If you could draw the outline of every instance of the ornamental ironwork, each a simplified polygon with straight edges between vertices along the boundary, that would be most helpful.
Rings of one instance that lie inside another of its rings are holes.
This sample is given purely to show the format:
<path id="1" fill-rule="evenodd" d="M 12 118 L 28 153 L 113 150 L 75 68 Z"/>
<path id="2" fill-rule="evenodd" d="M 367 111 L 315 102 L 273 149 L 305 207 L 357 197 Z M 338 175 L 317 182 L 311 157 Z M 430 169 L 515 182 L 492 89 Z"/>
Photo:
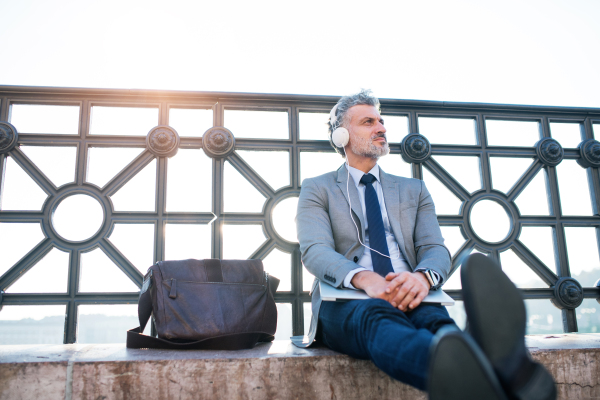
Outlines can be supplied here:
<path id="1" fill-rule="evenodd" d="M 235 149 L 235 139 L 231 131 L 223 127 L 213 127 L 206 131 L 203 136 L 203 150 L 209 157 L 216 158 L 224 158 L 231 154 Z"/>
<path id="2" fill-rule="evenodd" d="M 11 151 L 17 144 L 18 140 L 18 132 L 14 126 L 7 122 L 0 121 L 0 154 L 7 153 Z"/>
<path id="3" fill-rule="evenodd" d="M 564 156 L 564 151 L 560 144 L 555 139 L 549 138 L 545 138 L 536 143 L 536 153 L 539 159 L 544 165 L 549 166 L 555 166 L 559 164 L 562 160 Z"/>
<path id="4" fill-rule="evenodd" d="M 579 144 L 578 149 L 579 147 L 581 157 L 576 160 L 582 167 L 587 168 L 591 167 L 596 168 L 600 167 L 600 142 L 594 139 L 589 138 L 585 140 Z"/>
<path id="5" fill-rule="evenodd" d="M 146 143 L 148 150 L 158 157 L 173 157 L 177 152 L 179 147 L 180 139 L 178 134 L 172 127 L 166 126 L 157 126 L 150 131 L 147 136 Z"/>
<path id="6" fill-rule="evenodd" d="M 304 178 L 339 167 L 343 161 L 329 144 L 325 121 L 338 96 L 317 96 L 127 90 L 65 89 L 0 86 L 0 190 L 6 190 L 6 169 L 9 161 L 23 170 L 47 198 L 39 210 L 8 210 L 3 207 L 4 192 L 0 192 L 0 224 L 39 223 L 44 238 L 4 272 L 0 271 L 0 307 L 18 305 L 66 305 L 64 343 L 77 342 L 78 307 L 95 304 L 135 304 L 139 294 L 134 292 L 80 292 L 82 256 L 98 248 L 139 288 L 144 274 L 111 239 L 116 227 L 129 224 L 147 224 L 153 227 L 153 262 L 164 260 L 169 224 L 203 226 L 210 232 L 210 257 L 223 259 L 227 227 L 236 226 L 255 226 L 266 239 L 258 243 L 248 258 L 267 259 L 275 250 L 287 256 L 290 262 L 277 268 L 287 275 L 275 297 L 282 315 L 286 306 L 291 310 L 290 334 L 299 335 L 305 332 L 305 312 L 310 312 L 310 282 L 302 265 L 298 244 L 289 233 L 283 234 L 273 220 L 279 205 L 297 198 Z M 402 135 L 389 143 L 391 167 L 399 167 L 404 161 L 410 163 L 406 175 L 418 179 L 434 179 L 461 204 L 453 214 L 437 213 L 441 228 L 455 228 L 463 242 L 453 253 L 451 277 L 455 277 L 464 259 L 474 251 L 484 252 L 509 267 L 501 256 L 510 250 L 542 285 L 521 288 L 525 300 L 536 299 L 560 308 L 564 332 L 578 331 L 577 312 L 585 300 L 600 298 L 600 288 L 575 279 L 567 248 L 565 230 L 574 227 L 593 228 L 597 235 L 600 229 L 600 143 L 594 139 L 593 126 L 600 126 L 600 110 L 584 108 L 517 106 L 380 99 L 384 121 L 405 121 Z M 22 105 L 58 105 L 79 108 L 76 134 L 21 131 L 10 108 Z M 10 289 L 54 248 L 69 253 L 67 289 L 65 293 L 11 293 Z M 100 204 L 101 226 L 81 241 L 60 236 L 52 216 L 64 201 L 76 195 L 86 195 Z M 156 108 L 157 120 L 140 131 L 96 134 L 91 129 L 93 107 Z M 575 160 L 585 175 L 592 211 L 589 215 L 564 215 L 557 169 Z M 24 150 L 33 146 L 60 146 L 72 148 L 76 155 L 74 180 L 57 186 Z M 156 166 L 155 195 L 148 210 L 126 211 L 116 207 L 115 196 L 151 165 Z M 103 184 L 88 182 L 91 150 L 136 148 L 140 152 Z M 196 184 L 201 177 L 208 179 L 199 191 L 211 194 L 210 204 L 199 211 L 171 211 L 167 205 L 167 187 L 179 178 L 185 186 Z M 487 239 L 473 226 L 472 215 L 474 208 L 487 200 L 499 205 L 507 220 L 506 235 L 495 240 Z M 494 141 L 488 129 L 488 121 L 535 121 L 537 128 L 534 140 L 527 144 Z M 502 192 L 492 180 L 491 160 L 505 157 L 532 161 L 511 187 Z M 265 122 L 253 136 L 243 123 L 233 126 L 227 114 L 228 110 L 254 112 L 253 116 L 274 112 L 288 117 L 279 130 L 262 133 L 270 122 Z M 524 228 L 544 227 L 551 228 L 555 265 L 547 264 L 522 241 Z M 445 168 L 442 159 L 447 156 L 476 158 L 481 186 L 468 191 L 458 177 Z M 474 138 L 462 143 L 442 128 L 433 135 L 419 122 L 423 119 L 466 120 L 474 128 Z M 518 199 L 540 173 L 547 187 L 538 205 L 549 208 L 547 215 L 527 215 L 518 205 Z M 191 149 L 209 156 L 207 170 L 187 169 L 171 175 L 181 154 Z M 213 116 L 209 125 L 198 131 L 185 131 L 175 126 L 173 109 L 196 120 L 204 109 Z M 577 142 L 567 146 L 551 133 L 551 123 L 570 123 L 579 126 Z M 245 200 L 253 189 L 263 201 L 254 211 L 227 209 L 228 195 Z M 286 154 L 286 161 L 263 169 L 246 156 L 255 151 Z M 320 115 L 323 134 L 307 133 L 305 122 L 313 120 L 314 114 Z M 280 167 L 289 177 L 276 188 L 266 175 Z M 237 190 L 227 186 L 226 173 L 234 173 L 247 185 Z M 458 300 L 462 299 L 461 289 L 448 289 L 447 293 Z M 327 167 L 320 160 L 338 157 Z M 448 136 L 446 141 L 434 138 L 437 133 Z M 438 208 L 446 201 L 433 197 Z M 575 266 L 581 270 L 589 270 L 588 266 Z"/>
<path id="7" fill-rule="evenodd" d="M 406 136 L 403 140 L 401 145 L 402 151 L 402 156 L 405 161 L 411 163 L 422 163 L 426 161 L 431 155 L 431 145 L 425 136 L 418 134 L 411 134 Z"/>
<path id="8" fill-rule="evenodd" d="M 575 309 L 582 304 L 584 297 L 582 287 L 577 280 L 567 277 L 563 277 L 556 282 L 554 287 L 555 295 L 554 299 L 552 301 L 558 308 L 565 309 Z"/>

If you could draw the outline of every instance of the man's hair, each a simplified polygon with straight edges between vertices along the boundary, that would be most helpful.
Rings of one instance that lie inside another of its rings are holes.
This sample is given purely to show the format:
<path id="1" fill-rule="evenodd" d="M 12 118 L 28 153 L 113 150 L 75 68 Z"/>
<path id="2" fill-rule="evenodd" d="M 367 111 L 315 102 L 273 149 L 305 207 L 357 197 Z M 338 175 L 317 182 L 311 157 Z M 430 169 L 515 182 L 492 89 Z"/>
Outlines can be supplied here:
<path id="1" fill-rule="evenodd" d="M 347 125 L 349 123 L 348 116 L 348 110 L 352 107 L 358 105 L 367 105 L 376 107 L 379 112 L 380 108 L 379 99 L 371 95 L 371 90 L 360 89 L 362 90 L 358 93 L 342 97 L 337 104 L 336 114 L 337 118 L 336 123 L 332 125 L 330 120 L 328 121 L 329 133 L 329 141 L 332 146 L 342 157 L 346 157 L 344 148 L 338 147 L 334 144 L 331 137 L 334 130 L 341 126 Z"/>

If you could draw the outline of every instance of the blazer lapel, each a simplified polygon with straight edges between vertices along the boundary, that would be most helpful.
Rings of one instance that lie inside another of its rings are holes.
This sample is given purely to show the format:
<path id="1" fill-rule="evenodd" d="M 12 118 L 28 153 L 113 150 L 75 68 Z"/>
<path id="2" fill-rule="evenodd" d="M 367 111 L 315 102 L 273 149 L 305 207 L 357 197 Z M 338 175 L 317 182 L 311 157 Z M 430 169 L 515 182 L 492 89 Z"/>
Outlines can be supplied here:
<path id="1" fill-rule="evenodd" d="M 353 180 L 348 181 L 349 174 L 345 164 L 338 170 L 338 174 L 337 185 L 341 190 L 347 205 L 350 197 L 352 213 L 353 212 L 356 223 L 356 217 L 358 220 L 359 226 L 361 233 L 361 240 L 364 240 L 365 234 L 364 226 L 365 226 L 362 209 L 356 186 Z"/>
<path id="2" fill-rule="evenodd" d="M 390 224 L 393 233 L 399 246 L 400 250 L 411 267 L 414 268 L 413 261 L 407 255 L 402 232 L 401 227 L 400 202 L 400 194 L 398 184 L 393 177 L 385 173 L 380 166 L 380 180 L 382 185 L 384 198 Z"/>

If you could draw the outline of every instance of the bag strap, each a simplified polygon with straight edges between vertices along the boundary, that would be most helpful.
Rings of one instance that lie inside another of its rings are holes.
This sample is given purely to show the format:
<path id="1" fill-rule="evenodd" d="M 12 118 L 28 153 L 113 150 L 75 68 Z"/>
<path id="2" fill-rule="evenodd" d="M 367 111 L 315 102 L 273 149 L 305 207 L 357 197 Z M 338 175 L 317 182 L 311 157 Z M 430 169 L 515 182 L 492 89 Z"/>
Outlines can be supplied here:
<path id="1" fill-rule="evenodd" d="M 253 348 L 257 342 L 266 342 L 274 340 L 274 336 L 261 332 L 255 332 L 226 335 L 217 337 L 213 337 L 198 341 L 190 342 L 177 342 L 145 335 L 141 331 L 140 327 L 127 331 L 127 337 L 126 348 L 150 348 L 173 349 L 190 349 L 213 350 L 237 350 Z"/>

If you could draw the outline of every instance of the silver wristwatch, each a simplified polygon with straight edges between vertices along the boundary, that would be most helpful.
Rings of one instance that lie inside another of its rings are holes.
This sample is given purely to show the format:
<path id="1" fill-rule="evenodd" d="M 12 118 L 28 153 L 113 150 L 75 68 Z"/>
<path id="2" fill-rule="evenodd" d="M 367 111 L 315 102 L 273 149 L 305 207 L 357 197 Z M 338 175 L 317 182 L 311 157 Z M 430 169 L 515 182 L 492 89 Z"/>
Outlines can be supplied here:
<path id="1" fill-rule="evenodd" d="M 421 270 L 418 272 L 423 272 L 429 282 L 431 287 L 429 288 L 432 290 L 437 290 L 439 286 L 439 279 L 437 278 L 437 274 L 434 273 L 433 270 L 429 269 L 423 269 L 425 270 Z"/>

